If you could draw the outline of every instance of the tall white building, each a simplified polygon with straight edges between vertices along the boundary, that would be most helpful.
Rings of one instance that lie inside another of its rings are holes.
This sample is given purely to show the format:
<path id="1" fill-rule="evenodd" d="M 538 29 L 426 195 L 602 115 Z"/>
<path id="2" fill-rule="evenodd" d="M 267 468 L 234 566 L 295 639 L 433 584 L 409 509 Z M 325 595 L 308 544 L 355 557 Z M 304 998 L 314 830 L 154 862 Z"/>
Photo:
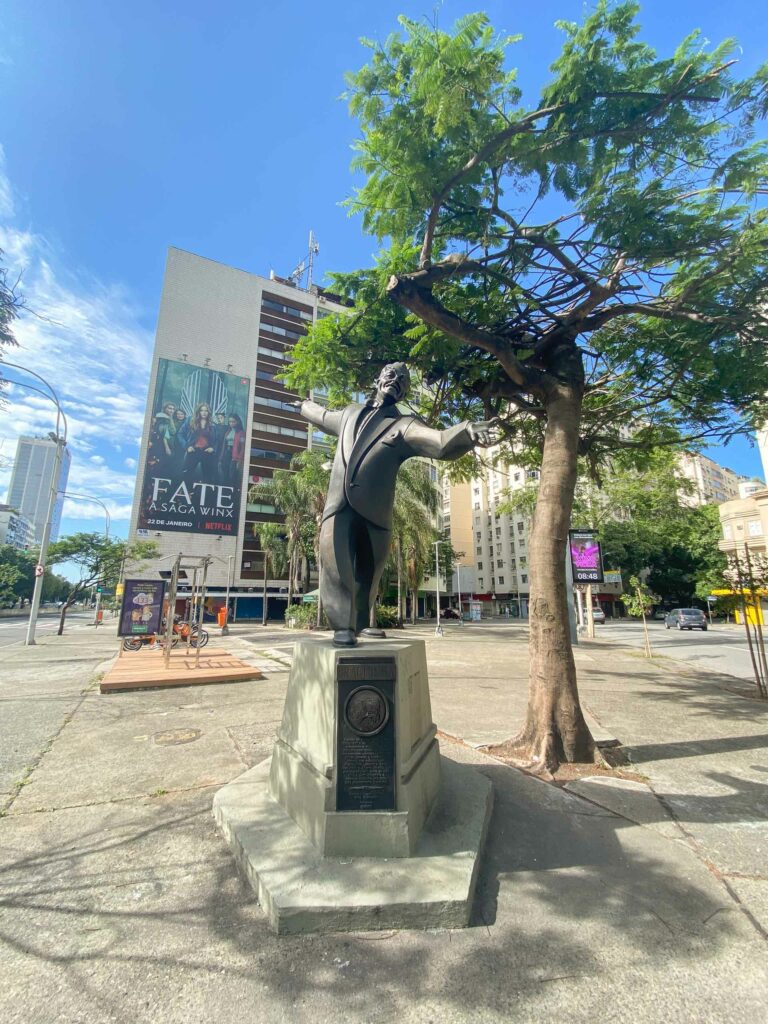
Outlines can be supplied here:
<path id="1" fill-rule="evenodd" d="M 299 398 L 276 378 L 285 368 L 294 344 L 316 320 L 346 308 L 319 288 L 301 289 L 285 279 L 261 277 L 172 247 L 168 253 L 150 380 L 129 537 L 156 541 L 161 561 L 146 571 L 150 576 L 180 553 L 191 558 L 213 555 L 207 583 L 219 591 L 229 581 L 238 600 L 237 617 L 260 616 L 264 562 L 255 528 L 259 522 L 282 521 L 273 505 L 248 503 L 249 486 L 288 466 L 294 454 L 328 440 L 301 418 L 293 404 Z M 269 581 L 272 594 L 284 593 L 287 580 Z"/>
<path id="2" fill-rule="evenodd" d="M 48 438 L 23 436 L 18 439 L 16 457 L 14 462 L 8 496 L 6 503 L 31 522 L 34 528 L 35 542 L 40 543 L 46 522 L 56 455 L 56 442 Z M 64 498 L 72 456 L 67 448 L 63 447 L 57 498 L 55 505 L 50 540 L 55 542 L 59 531 Z"/>

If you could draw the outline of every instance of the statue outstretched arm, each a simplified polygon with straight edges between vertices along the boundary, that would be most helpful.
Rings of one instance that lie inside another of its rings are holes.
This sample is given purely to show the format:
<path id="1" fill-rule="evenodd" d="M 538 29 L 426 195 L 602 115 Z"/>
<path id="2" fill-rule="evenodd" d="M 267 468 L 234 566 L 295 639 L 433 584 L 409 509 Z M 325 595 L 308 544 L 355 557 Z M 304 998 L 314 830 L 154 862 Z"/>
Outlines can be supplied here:
<path id="1" fill-rule="evenodd" d="M 343 410 L 331 411 L 310 400 L 306 400 L 300 403 L 299 411 L 301 416 L 328 434 L 339 436 L 342 424 Z"/>
<path id="2" fill-rule="evenodd" d="M 499 442 L 501 434 L 496 420 L 474 423 L 466 422 L 442 431 L 434 430 L 415 418 L 405 433 L 405 439 L 416 455 L 445 460 L 453 460 L 470 451 L 475 447 L 487 447 Z"/>

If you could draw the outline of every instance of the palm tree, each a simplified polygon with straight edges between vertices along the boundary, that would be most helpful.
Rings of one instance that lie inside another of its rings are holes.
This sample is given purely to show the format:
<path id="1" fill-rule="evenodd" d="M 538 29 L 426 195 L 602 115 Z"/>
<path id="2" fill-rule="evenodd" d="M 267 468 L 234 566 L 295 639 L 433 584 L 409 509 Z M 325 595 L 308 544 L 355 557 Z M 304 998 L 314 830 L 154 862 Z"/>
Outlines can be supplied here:
<path id="1" fill-rule="evenodd" d="M 248 502 L 273 504 L 284 520 L 284 527 L 280 530 L 286 537 L 288 561 L 288 608 L 293 602 L 293 593 L 302 551 L 302 529 L 307 516 L 307 503 L 300 481 L 296 480 L 297 474 L 289 470 L 276 470 L 271 478 L 254 485 L 249 490 Z"/>
<path id="2" fill-rule="evenodd" d="M 424 462 L 416 461 L 401 467 L 396 484 L 393 518 L 393 540 L 391 556 L 394 560 L 397 577 L 398 603 L 398 620 L 401 625 L 404 615 L 405 582 L 412 595 L 412 621 L 415 623 L 418 591 L 428 566 L 433 544 L 439 537 L 435 522 L 439 501 L 439 492 L 431 477 L 428 465 Z"/>
<path id="3" fill-rule="evenodd" d="M 258 536 L 263 554 L 264 571 L 262 625 L 267 626 L 267 583 L 271 569 L 272 579 L 277 578 L 284 572 L 286 557 L 286 543 L 282 525 L 277 523 L 266 522 L 254 524 L 254 534 Z"/>

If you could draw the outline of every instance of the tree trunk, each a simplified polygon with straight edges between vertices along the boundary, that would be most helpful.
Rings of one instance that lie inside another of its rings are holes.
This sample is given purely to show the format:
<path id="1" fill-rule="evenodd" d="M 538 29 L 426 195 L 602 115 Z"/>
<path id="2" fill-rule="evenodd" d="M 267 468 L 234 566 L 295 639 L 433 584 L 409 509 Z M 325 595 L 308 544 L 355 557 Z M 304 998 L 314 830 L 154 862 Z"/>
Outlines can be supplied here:
<path id="1" fill-rule="evenodd" d="M 263 595 L 262 626 L 267 626 L 267 608 L 268 602 L 267 589 L 268 571 L 269 565 L 267 556 L 265 552 L 264 557 L 264 572 Z"/>
<path id="2" fill-rule="evenodd" d="M 414 626 L 417 622 L 418 602 L 418 591 L 415 589 L 411 589 L 411 622 Z"/>
<path id="3" fill-rule="evenodd" d="M 57 632 L 57 635 L 63 635 L 66 615 L 69 608 L 74 602 L 77 595 L 77 591 L 66 600 L 62 606 L 59 625 Z"/>
<path id="4" fill-rule="evenodd" d="M 288 565 L 288 579 L 287 602 L 287 607 L 286 611 L 288 612 L 293 602 L 293 588 L 295 572 L 295 566 L 296 552 L 294 548 L 290 555 Z M 287 622 L 288 615 L 286 615 L 286 624 Z"/>
<path id="5" fill-rule="evenodd" d="M 529 608 L 530 654 L 529 695 L 526 722 L 523 729 L 511 742 L 513 755 L 541 769 L 555 770 L 560 762 L 594 762 L 594 743 L 580 708 L 568 617 L 565 563 L 568 533 L 577 473 L 577 456 L 582 395 L 582 385 L 558 384 L 548 393 L 546 405 L 547 417 L 538 499 L 529 544 L 530 586 Z M 574 349 L 571 357 L 579 358 Z"/>
<path id="6" fill-rule="evenodd" d="M 402 562 L 401 542 L 398 536 L 396 543 L 397 575 L 397 610 L 398 608 L 397 625 L 399 628 L 403 628 L 403 611 Z"/>

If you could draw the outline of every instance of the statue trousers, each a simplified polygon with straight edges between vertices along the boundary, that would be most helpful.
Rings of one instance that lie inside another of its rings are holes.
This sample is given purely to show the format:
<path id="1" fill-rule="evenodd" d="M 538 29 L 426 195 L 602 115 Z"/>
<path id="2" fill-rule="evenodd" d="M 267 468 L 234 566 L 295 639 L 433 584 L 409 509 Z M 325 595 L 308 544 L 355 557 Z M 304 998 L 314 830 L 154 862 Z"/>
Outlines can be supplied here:
<path id="1" fill-rule="evenodd" d="M 352 629 L 356 634 L 369 625 L 370 610 L 375 601 L 379 582 L 389 553 L 391 531 L 376 526 L 347 505 L 322 523 L 320 534 L 320 557 L 321 565 L 320 594 L 325 613 L 334 630 Z"/>

